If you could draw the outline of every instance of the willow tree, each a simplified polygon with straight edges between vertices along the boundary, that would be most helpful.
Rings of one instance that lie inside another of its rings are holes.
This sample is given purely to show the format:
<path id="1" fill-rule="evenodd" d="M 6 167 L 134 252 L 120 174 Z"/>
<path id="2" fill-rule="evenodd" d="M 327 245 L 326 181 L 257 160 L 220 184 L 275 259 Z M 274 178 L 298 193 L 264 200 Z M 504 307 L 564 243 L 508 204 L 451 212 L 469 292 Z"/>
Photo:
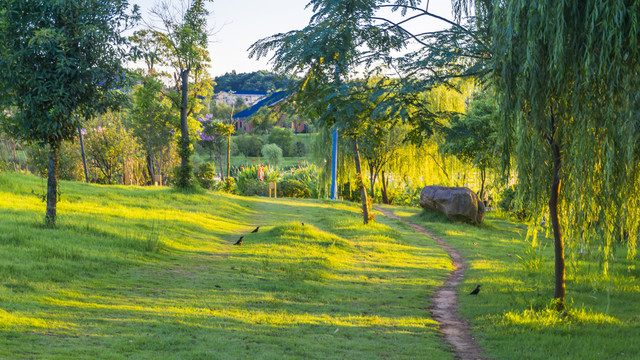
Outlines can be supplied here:
<path id="1" fill-rule="evenodd" d="M 505 2 L 482 1 L 477 4 L 491 37 L 495 61 L 492 75 L 505 113 L 500 125 L 504 139 L 504 154 L 514 154 L 521 191 L 532 201 L 528 209 L 539 216 L 548 211 L 554 236 L 555 254 L 555 296 L 559 310 L 564 308 L 565 288 L 565 245 L 593 246 L 603 250 L 603 267 L 605 274 L 615 243 L 625 241 L 628 247 L 628 256 L 634 256 L 640 218 L 639 162 L 640 158 L 640 126 L 638 88 L 640 81 L 640 3 L 636 1 L 616 1 L 580 0 L 566 1 L 544 0 L 533 5 L 525 0 Z"/>
<path id="2" fill-rule="evenodd" d="M 124 0 L 99 1 L 95 0 L 61 1 L 6 0 L 0 10 L 0 106 L 8 106 L 16 110 L 8 121 L 12 133 L 24 140 L 50 146 L 47 188 L 47 204 L 45 221 L 48 226 L 55 226 L 56 220 L 59 153 L 63 141 L 74 139 L 82 119 L 89 118 L 96 113 L 123 102 L 124 98 L 120 90 L 124 85 L 127 73 L 122 62 L 128 57 L 127 42 L 122 33 L 133 25 L 138 17 L 136 8 L 132 14 L 127 14 L 128 2 Z"/>

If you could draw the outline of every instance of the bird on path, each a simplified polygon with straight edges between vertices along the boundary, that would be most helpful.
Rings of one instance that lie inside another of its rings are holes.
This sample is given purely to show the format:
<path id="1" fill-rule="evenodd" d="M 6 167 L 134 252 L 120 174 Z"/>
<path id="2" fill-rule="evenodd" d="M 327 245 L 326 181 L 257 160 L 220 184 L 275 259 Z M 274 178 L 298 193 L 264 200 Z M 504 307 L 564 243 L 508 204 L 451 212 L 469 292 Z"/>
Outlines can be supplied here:
<path id="1" fill-rule="evenodd" d="M 256 229 L 255 229 L 250 233 L 257 233 L 259 229 L 260 226 L 256 227 Z"/>
<path id="2" fill-rule="evenodd" d="M 478 295 L 478 294 L 480 290 L 480 286 L 482 285 L 477 285 L 477 287 L 468 295 Z"/>
<path id="3" fill-rule="evenodd" d="M 233 244 L 234 245 L 240 245 L 238 246 L 242 245 L 244 236 L 241 236 L 238 241 Z"/>

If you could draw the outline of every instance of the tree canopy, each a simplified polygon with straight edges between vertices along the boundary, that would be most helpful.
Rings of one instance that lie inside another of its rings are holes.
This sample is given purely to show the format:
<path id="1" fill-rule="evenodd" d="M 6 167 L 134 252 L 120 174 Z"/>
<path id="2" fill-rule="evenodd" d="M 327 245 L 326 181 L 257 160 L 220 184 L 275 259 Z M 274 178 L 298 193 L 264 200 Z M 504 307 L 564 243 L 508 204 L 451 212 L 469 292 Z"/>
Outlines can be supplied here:
<path id="1" fill-rule="evenodd" d="M 290 77 L 279 75 L 275 73 L 264 71 L 259 71 L 247 73 L 237 73 L 234 71 L 215 77 L 214 79 L 216 91 L 262 91 L 266 92 L 289 87 L 294 79 Z"/>
<path id="2" fill-rule="evenodd" d="M 14 135 L 27 141 L 51 145 L 49 166 L 46 223 L 55 226 L 57 195 L 57 175 L 58 153 L 62 141 L 73 139 L 82 120 L 125 101 L 121 91 L 128 77 L 122 61 L 128 56 L 127 39 L 121 34 L 138 20 L 137 6 L 131 14 L 127 14 L 128 2 L 124 0 L 101 1 L 95 0 L 67 1 L 41 1 L 7 0 L 0 12 L 0 105 L 15 109 L 8 121 L 8 127 Z"/>
<path id="3" fill-rule="evenodd" d="M 159 62 L 174 69 L 173 78 L 175 86 L 175 92 L 171 98 L 180 110 L 180 129 L 179 152 L 181 159 L 181 166 L 177 174 L 176 186 L 181 189 L 187 189 L 193 187 L 193 166 L 190 160 L 193 151 L 190 139 L 190 128 L 200 126 L 192 115 L 204 106 L 200 103 L 199 96 L 207 97 L 212 89 L 207 67 L 210 60 L 207 48 L 208 38 L 207 17 L 209 13 L 205 5 L 209 0 L 181 0 L 178 4 L 164 0 L 157 3 L 152 12 L 162 25 L 151 28 L 150 33 L 160 46 L 148 58 L 153 58 L 157 53 Z"/>

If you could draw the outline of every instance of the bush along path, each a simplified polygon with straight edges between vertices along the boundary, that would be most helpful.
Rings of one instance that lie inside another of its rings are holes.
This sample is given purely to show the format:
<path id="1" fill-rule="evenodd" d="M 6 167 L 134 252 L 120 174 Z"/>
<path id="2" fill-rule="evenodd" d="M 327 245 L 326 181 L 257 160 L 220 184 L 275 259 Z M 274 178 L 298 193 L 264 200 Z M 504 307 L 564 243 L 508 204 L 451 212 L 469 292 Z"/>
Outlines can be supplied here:
<path id="1" fill-rule="evenodd" d="M 443 338 L 453 349 L 457 358 L 464 360 L 476 360 L 485 359 L 481 354 L 481 349 L 474 339 L 471 335 L 469 323 L 457 315 L 458 303 L 455 287 L 461 283 L 467 266 L 460 252 L 447 244 L 443 239 L 436 236 L 424 227 L 414 224 L 399 217 L 386 210 L 379 207 L 374 208 L 379 211 L 385 216 L 392 219 L 398 220 L 408 225 L 417 231 L 431 237 L 442 249 L 446 251 L 451 258 L 453 263 L 454 269 L 448 276 L 442 286 L 437 289 L 432 299 L 433 306 L 430 310 L 434 320 L 438 322 Z"/>

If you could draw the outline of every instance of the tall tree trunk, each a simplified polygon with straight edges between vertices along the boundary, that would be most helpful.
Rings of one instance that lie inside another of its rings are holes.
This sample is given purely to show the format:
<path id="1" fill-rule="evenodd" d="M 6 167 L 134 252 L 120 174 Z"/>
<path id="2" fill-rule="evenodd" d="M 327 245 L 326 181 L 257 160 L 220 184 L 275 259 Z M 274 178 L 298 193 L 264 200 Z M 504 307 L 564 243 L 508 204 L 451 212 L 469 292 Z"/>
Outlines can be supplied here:
<path id="1" fill-rule="evenodd" d="M 231 132 L 228 133 L 227 153 L 227 175 L 226 173 L 227 178 L 230 178 L 230 144 Z"/>
<path id="2" fill-rule="evenodd" d="M 375 170 L 375 166 L 370 165 L 369 168 L 370 175 L 370 179 L 371 183 L 370 182 L 371 196 L 373 200 L 375 197 L 375 185 L 377 172 Z"/>
<path id="3" fill-rule="evenodd" d="M 356 175 L 357 179 L 361 186 L 361 192 L 362 208 L 363 220 L 364 224 L 368 224 L 369 220 L 369 210 L 368 206 L 366 185 L 364 184 L 361 167 L 360 156 L 359 152 L 358 141 L 355 137 L 354 142 L 353 155 L 356 168 Z"/>
<path id="4" fill-rule="evenodd" d="M 147 169 L 150 177 L 150 181 L 149 184 L 152 185 L 155 183 L 155 172 L 154 170 L 152 156 L 150 150 L 147 150 L 146 160 L 147 164 Z"/>
<path id="5" fill-rule="evenodd" d="M 56 223 L 57 192 L 57 182 L 59 162 L 59 153 L 61 145 L 61 141 L 60 140 L 50 143 L 50 149 L 48 169 L 47 194 L 47 202 L 45 220 L 46 226 L 55 227 Z"/>
<path id="6" fill-rule="evenodd" d="M 80 126 L 78 126 L 78 131 L 82 158 L 86 184 L 87 183 L 89 183 L 88 172 L 85 151 L 83 141 L 83 137 L 82 132 Z"/>
<path id="7" fill-rule="evenodd" d="M 479 195 L 481 202 L 484 198 L 484 188 L 486 176 L 486 170 L 487 169 L 483 168 L 479 171 L 481 172 L 480 177 L 481 175 L 481 189 Z"/>
<path id="8" fill-rule="evenodd" d="M 390 202 L 388 196 L 388 176 L 385 180 L 385 172 L 383 169 L 381 173 L 382 193 L 382 200 L 384 204 L 390 204 Z"/>
<path id="9" fill-rule="evenodd" d="M 183 141 L 183 146 L 188 146 L 189 142 L 188 125 L 187 117 L 188 103 L 188 69 L 184 69 L 181 74 L 182 78 L 181 86 L 181 101 L 180 114 L 181 130 L 181 134 Z M 184 168 L 188 166 L 189 158 L 184 155 L 181 160 L 181 166 Z"/>
<path id="10" fill-rule="evenodd" d="M 220 177 L 221 181 L 224 181 L 225 179 L 223 165 L 222 155 L 219 152 L 218 155 L 218 160 L 220 171 Z"/>
<path id="11" fill-rule="evenodd" d="M 559 219 L 559 197 L 561 185 L 560 173 L 562 162 L 560 148 L 556 138 L 556 129 L 555 118 L 553 112 L 553 108 L 551 108 L 551 134 L 549 137 L 549 143 L 552 149 L 553 161 L 553 177 L 549 202 L 549 211 L 554 237 L 555 261 L 555 289 L 554 296 L 557 300 L 556 307 L 558 311 L 564 310 L 565 306 L 564 302 L 565 298 L 565 271 L 564 248 Z"/>
<path id="12" fill-rule="evenodd" d="M 181 169 L 178 181 L 178 187 L 185 188 L 190 186 L 192 177 L 190 163 L 190 146 L 188 130 L 188 77 L 189 69 L 185 69 L 180 73 L 181 77 L 181 93 L 180 116 L 181 142 L 180 143 L 181 147 L 179 152 L 181 157 Z"/>

